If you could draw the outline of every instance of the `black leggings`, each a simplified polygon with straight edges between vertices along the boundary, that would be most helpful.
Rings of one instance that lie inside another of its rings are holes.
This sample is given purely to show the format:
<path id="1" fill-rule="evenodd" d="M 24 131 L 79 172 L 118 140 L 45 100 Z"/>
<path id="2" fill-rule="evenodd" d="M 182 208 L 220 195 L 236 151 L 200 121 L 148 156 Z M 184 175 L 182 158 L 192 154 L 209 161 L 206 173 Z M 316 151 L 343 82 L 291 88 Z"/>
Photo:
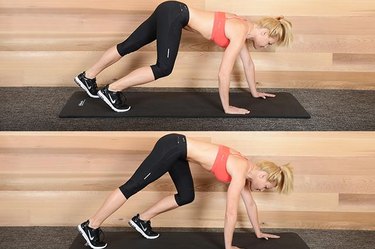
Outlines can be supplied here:
<path id="1" fill-rule="evenodd" d="M 157 60 L 156 64 L 151 66 L 155 80 L 159 78 L 167 76 L 172 72 L 177 55 L 181 38 L 182 30 L 188 23 L 189 19 L 189 11 L 187 6 L 183 3 L 175 1 L 168 1 L 160 4 L 155 10 L 149 18 L 145 21 L 123 42 L 117 45 L 117 49 L 120 55 L 123 56 L 139 49 L 145 45 L 157 39 Z"/>
<path id="2" fill-rule="evenodd" d="M 174 134 L 168 134 L 158 140 L 150 154 L 142 163 L 130 179 L 123 185 L 118 187 L 127 199 L 145 187 L 152 182 L 158 179 L 167 172 L 169 173 L 177 190 L 177 194 L 175 196 L 176 203 L 180 206 L 187 204 L 193 201 L 195 196 L 193 180 L 188 162 L 186 159 L 187 152 L 186 143 L 186 139 L 184 135 Z"/>

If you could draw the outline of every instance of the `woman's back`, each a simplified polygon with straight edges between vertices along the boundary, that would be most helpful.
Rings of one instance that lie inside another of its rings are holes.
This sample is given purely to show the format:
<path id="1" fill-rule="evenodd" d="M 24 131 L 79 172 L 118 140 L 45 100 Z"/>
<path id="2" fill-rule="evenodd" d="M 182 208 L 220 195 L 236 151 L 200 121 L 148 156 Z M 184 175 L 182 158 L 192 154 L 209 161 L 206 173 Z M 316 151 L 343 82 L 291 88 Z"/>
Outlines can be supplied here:
<path id="1" fill-rule="evenodd" d="M 200 34 L 205 38 L 209 40 L 211 38 L 212 28 L 214 20 L 214 12 L 201 10 L 189 7 L 189 21 L 187 26 L 189 31 L 190 30 L 196 32 Z"/>
<path id="2" fill-rule="evenodd" d="M 213 25 L 214 25 L 215 12 L 202 10 L 189 7 L 189 15 L 190 15 L 188 24 L 187 29 L 188 30 L 199 33 L 205 38 L 209 40 L 210 39 L 212 38 Z M 227 22 L 233 22 L 237 23 L 238 21 L 242 22 L 247 20 L 234 14 L 230 13 L 225 13 L 226 21 Z"/>
<path id="3" fill-rule="evenodd" d="M 208 171 L 210 171 L 214 163 L 218 153 L 220 145 L 215 144 L 187 138 L 187 158 L 188 160 L 199 164 Z M 244 157 L 237 151 L 230 149 L 230 153 L 228 159 L 228 163 L 236 164 L 241 162 L 242 163 L 247 164 L 247 159 Z"/>

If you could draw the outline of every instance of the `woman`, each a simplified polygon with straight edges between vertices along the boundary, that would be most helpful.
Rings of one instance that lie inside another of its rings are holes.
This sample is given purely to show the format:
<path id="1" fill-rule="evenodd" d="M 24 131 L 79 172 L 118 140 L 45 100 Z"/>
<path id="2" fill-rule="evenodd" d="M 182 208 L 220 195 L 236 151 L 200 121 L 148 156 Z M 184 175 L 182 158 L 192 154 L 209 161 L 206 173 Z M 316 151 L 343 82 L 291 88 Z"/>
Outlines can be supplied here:
<path id="1" fill-rule="evenodd" d="M 204 11 L 189 7 L 183 3 L 175 1 L 168 1 L 160 4 L 149 18 L 145 21 L 123 42 L 108 49 L 100 59 L 89 69 L 75 77 L 75 82 L 88 93 L 90 97 L 103 99 L 115 112 L 126 112 L 131 108 L 127 104 L 122 91 L 136 85 L 144 84 L 169 75 L 172 71 L 178 52 L 182 29 L 197 33 L 208 39 L 212 40 L 218 45 L 225 48 L 218 75 L 219 83 L 219 92 L 223 110 L 229 114 L 248 114 L 249 110 L 229 105 L 229 99 L 230 77 L 235 61 L 239 56 L 242 61 L 246 79 L 252 96 L 256 98 L 274 97 L 275 95 L 256 91 L 254 65 L 246 45 L 247 40 L 251 41 L 255 49 L 262 48 L 275 44 L 280 45 L 287 45 L 292 41 L 291 23 L 282 17 L 274 18 L 263 18 L 259 22 L 254 23 L 229 13 Z M 138 68 L 127 75 L 98 91 L 95 77 L 102 71 L 126 55 L 157 39 L 157 61 L 155 65 Z"/>
<path id="2" fill-rule="evenodd" d="M 212 172 L 218 180 L 229 184 L 227 192 L 226 210 L 224 228 L 225 249 L 233 249 L 238 248 L 232 245 L 232 240 L 237 218 L 237 213 L 240 197 L 242 197 L 251 223 L 258 238 L 278 238 L 278 236 L 261 232 L 259 225 L 256 205 L 250 191 L 260 191 L 275 188 L 281 193 L 287 193 L 292 190 L 293 182 L 293 175 L 289 166 L 277 166 L 270 162 L 255 164 L 236 151 L 224 146 L 194 140 L 179 134 L 168 134 L 158 140 L 150 154 L 126 183 L 113 191 L 96 214 L 78 226 L 79 231 L 91 247 L 97 249 L 108 246 L 100 237 L 101 230 L 100 225 L 133 195 L 168 172 L 172 179 L 177 190 L 177 194 L 168 196 L 159 201 L 146 211 L 135 216 L 129 221 L 130 225 L 148 239 L 155 239 L 160 235 L 151 229 L 150 219 L 164 212 L 192 202 L 195 196 L 192 176 L 189 167 L 189 161 L 200 165 L 206 170 Z"/>

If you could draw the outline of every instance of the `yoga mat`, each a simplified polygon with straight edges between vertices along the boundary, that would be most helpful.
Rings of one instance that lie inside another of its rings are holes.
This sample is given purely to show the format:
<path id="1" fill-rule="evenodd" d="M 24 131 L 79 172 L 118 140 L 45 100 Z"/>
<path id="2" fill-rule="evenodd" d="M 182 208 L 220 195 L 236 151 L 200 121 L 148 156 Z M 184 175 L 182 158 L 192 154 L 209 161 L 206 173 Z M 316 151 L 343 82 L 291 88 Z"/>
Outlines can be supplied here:
<path id="1" fill-rule="evenodd" d="M 224 249 L 224 237 L 223 233 L 215 232 L 162 232 L 159 238 L 152 240 L 148 240 L 142 237 L 139 233 L 133 232 L 105 232 L 104 230 L 106 243 L 108 244 L 106 248 L 111 249 L 122 249 L 126 248 L 137 249 L 146 249 L 150 248 L 155 249 L 196 249 L 200 248 L 209 249 Z M 295 233 L 277 233 L 282 237 L 278 239 L 271 239 L 267 240 L 263 239 L 257 239 L 253 233 L 248 233 L 243 232 L 234 234 L 233 245 L 237 246 L 244 249 L 309 249 L 305 242 Z M 90 248 L 85 246 L 85 241 L 81 235 L 79 234 L 72 243 L 70 249 L 75 249 Z"/>
<path id="2" fill-rule="evenodd" d="M 276 97 L 264 99 L 254 98 L 247 92 L 230 93 L 230 100 L 232 105 L 249 109 L 251 112 L 247 115 L 233 115 L 225 114 L 222 109 L 219 94 L 214 92 L 126 92 L 127 102 L 132 108 L 127 112 L 121 113 L 115 112 L 101 100 L 88 97 L 84 91 L 74 92 L 58 116 L 61 118 L 106 118 L 123 117 L 165 117 L 188 118 L 226 118 L 230 117 L 253 118 L 311 118 L 307 112 L 293 95 L 289 93 L 283 92 L 276 93 Z"/>

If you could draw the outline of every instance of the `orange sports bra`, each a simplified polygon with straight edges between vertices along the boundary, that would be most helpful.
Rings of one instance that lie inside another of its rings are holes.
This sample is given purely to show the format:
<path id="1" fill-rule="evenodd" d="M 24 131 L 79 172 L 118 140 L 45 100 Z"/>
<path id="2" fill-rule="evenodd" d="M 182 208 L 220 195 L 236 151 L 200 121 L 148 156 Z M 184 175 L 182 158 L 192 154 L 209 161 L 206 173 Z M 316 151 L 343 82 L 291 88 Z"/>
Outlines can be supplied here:
<path id="1" fill-rule="evenodd" d="M 214 21 L 211 37 L 211 40 L 215 42 L 218 46 L 225 48 L 229 45 L 230 41 L 225 35 L 225 28 L 226 16 L 224 12 L 215 12 Z"/>
<path id="2" fill-rule="evenodd" d="M 228 157 L 231 153 L 229 148 L 225 146 L 221 145 L 219 145 L 219 147 L 217 155 L 214 163 L 211 168 L 211 171 L 219 181 L 227 183 L 229 183 L 232 179 L 228 172 L 226 168 Z"/>
<path id="3" fill-rule="evenodd" d="M 229 45 L 230 41 L 226 36 L 225 33 L 225 25 L 226 21 L 228 18 L 226 18 L 226 13 L 222 12 L 215 12 L 214 21 L 211 37 L 211 40 L 215 42 L 218 46 L 225 48 Z M 234 18 L 242 20 L 247 20 L 243 18 L 235 15 L 235 16 L 229 18 L 233 18 Z"/>

